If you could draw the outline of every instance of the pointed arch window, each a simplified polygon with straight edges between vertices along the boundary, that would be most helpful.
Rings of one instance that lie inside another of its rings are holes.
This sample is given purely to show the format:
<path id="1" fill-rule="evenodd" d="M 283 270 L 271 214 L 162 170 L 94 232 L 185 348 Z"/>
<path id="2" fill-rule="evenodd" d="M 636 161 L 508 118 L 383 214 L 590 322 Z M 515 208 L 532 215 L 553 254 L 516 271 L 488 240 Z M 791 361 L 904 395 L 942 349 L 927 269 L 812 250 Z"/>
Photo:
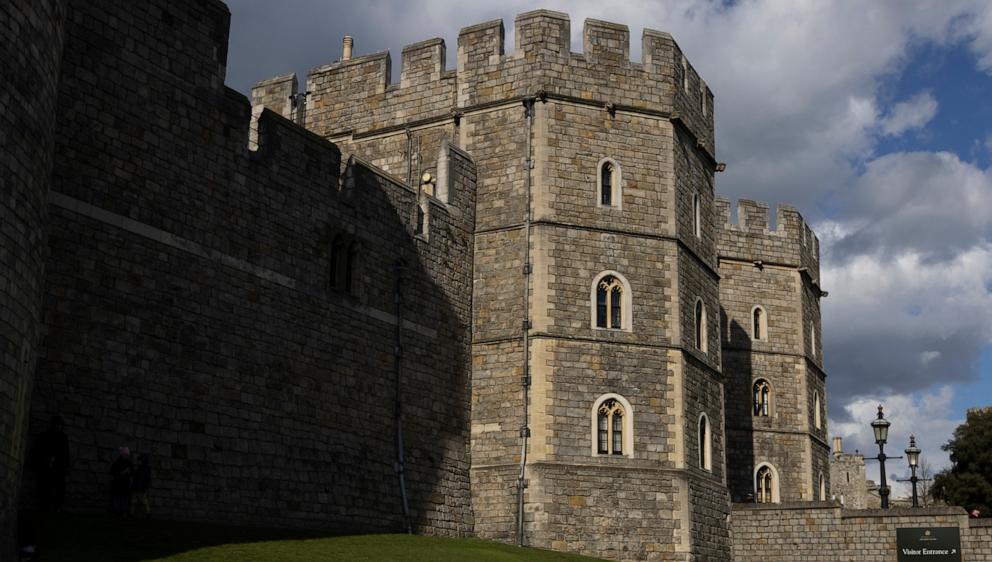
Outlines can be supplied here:
<path id="1" fill-rule="evenodd" d="M 598 409 L 598 427 L 597 450 L 600 455 L 624 455 L 623 436 L 624 408 L 616 399 L 610 399 L 603 402 Z"/>
<path id="2" fill-rule="evenodd" d="M 693 193 L 692 198 L 693 233 L 697 238 L 701 238 L 701 202 L 698 193 Z"/>
<path id="3" fill-rule="evenodd" d="M 698 427 L 698 438 L 699 464 L 700 468 L 708 471 L 712 471 L 712 439 L 710 423 L 705 413 L 700 415 Z"/>
<path id="4" fill-rule="evenodd" d="M 592 415 L 592 456 L 621 456 L 632 457 L 633 441 L 633 411 L 629 402 L 620 395 L 611 393 L 600 396 L 593 404 Z"/>
<path id="5" fill-rule="evenodd" d="M 598 205 L 605 207 L 621 207 L 621 172 L 619 164 L 611 158 L 605 158 L 600 161 L 598 169 L 597 184 Z"/>
<path id="6" fill-rule="evenodd" d="M 707 353 L 707 327 L 705 307 L 701 299 L 697 299 L 694 308 L 694 343 L 696 348 L 704 353 Z"/>
<path id="7" fill-rule="evenodd" d="M 822 424 L 821 413 L 821 401 L 820 396 L 818 391 L 814 391 L 814 406 L 813 417 L 814 425 L 815 429 L 821 429 Z"/>
<path id="8" fill-rule="evenodd" d="M 771 390 L 768 381 L 759 378 L 753 385 L 753 415 L 759 417 L 768 417 L 770 414 Z"/>
<path id="9" fill-rule="evenodd" d="M 596 294 L 596 325 L 601 328 L 622 329 L 624 320 L 623 301 L 624 285 L 618 278 L 609 275 L 602 278 L 597 285 Z"/>
<path id="10" fill-rule="evenodd" d="M 821 501 L 826 501 L 827 497 L 826 483 L 825 478 L 823 473 L 821 472 L 818 479 L 819 499 Z"/>
<path id="11" fill-rule="evenodd" d="M 778 476 L 774 468 L 768 464 L 763 464 L 756 469 L 755 478 L 755 498 L 758 503 L 779 503 Z"/>
<path id="12" fill-rule="evenodd" d="M 756 341 L 767 341 L 767 313 L 761 305 L 753 307 L 751 320 L 752 328 L 752 338 Z"/>
<path id="13" fill-rule="evenodd" d="M 817 353 L 816 327 L 815 322 L 814 321 L 810 321 L 810 352 L 812 357 L 816 359 Z"/>
<path id="14" fill-rule="evenodd" d="M 348 235 L 337 235 L 331 243 L 329 276 L 328 285 L 330 289 L 347 293 L 354 294 L 356 287 L 355 279 L 357 270 L 358 254 L 359 250 L 357 242 Z"/>

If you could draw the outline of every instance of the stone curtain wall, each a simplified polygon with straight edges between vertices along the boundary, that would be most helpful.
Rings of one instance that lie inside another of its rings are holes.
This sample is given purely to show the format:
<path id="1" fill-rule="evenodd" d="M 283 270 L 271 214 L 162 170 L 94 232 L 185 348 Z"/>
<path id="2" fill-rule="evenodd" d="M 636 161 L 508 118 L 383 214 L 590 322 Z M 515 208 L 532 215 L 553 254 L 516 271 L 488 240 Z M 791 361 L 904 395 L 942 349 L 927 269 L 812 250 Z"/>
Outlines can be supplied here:
<path id="1" fill-rule="evenodd" d="M 349 161 L 343 172 L 338 148 L 272 112 L 260 112 L 250 131 L 251 108 L 243 96 L 223 86 L 229 13 L 221 2 L 74 3 L 70 11 L 58 110 L 57 147 L 51 209 L 50 273 L 45 289 L 46 325 L 31 420 L 32 434 L 39 433 L 53 413 L 65 416 L 72 456 L 68 508 L 100 511 L 107 505 L 107 470 L 120 444 L 151 455 L 155 512 L 160 516 L 247 524 L 365 530 L 403 529 L 395 461 L 396 265 L 402 260 L 401 395 L 406 444 L 406 478 L 415 531 L 465 537 L 474 528 L 469 493 L 469 375 L 475 164 L 462 152 L 443 146 L 448 197 L 462 209 L 428 197 L 428 237 L 413 236 L 418 194 L 403 182 L 359 160 Z M 354 280 L 350 292 L 330 286 L 330 249 L 341 236 L 355 244 Z M 258 150 L 249 150 L 249 134 L 254 134 Z"/>
<path id="2" fill-rule="evenodd" d="M 886 510 L 846 510 L 835 503 L 811 503 L 781 504 L 767 507 L 751 504 L 735 504 L 732 512 L 733 560 L 737 562 L 893 562 L 897 560 L 896 529 L 920 527 L 958 527 L 961 538 L 962 561 L 967 562 L 992 562 L 992 520 L 970 520 L 963 509 L 957 507 L 897 508 Z"/>
<path id="3" fill-rule="evenodd" d="M 54 109 L 56 104 L 59 66 L 61 59 L 65 8 L 63 0 L 10 0 L 0 4 L 0 161 L 0 326 L 0 560 L 13 556 L 15 548 L 16 515 L 22 466 L 25 460 L 26 433 L 34 375 L 37 343 L 40 327 L 48 194 L 54 136 Z"/>

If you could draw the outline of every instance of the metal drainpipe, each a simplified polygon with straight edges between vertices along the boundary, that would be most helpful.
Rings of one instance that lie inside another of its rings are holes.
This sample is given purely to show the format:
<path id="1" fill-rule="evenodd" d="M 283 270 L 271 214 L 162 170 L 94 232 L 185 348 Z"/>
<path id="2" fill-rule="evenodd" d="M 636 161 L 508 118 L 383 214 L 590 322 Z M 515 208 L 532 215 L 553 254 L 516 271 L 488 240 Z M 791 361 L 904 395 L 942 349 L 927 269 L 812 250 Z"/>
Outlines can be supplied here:
<path id="1" fill-rule="evenodd" d="M 394 356 L 394 379 L 395 389 L 394 416 L 396 435 L 396 459 L 394 468 L 398 478 L 401 497 L 404 526 L 407 533 L 412 535 L 412 527 L 410 518 L 408 500 L 405 483 L 405 468 L 404 445 L 402 421 L 401 368 L 402 356 L 402 325 L 403 321 L 402 310 L 403 303 L 402 288 L 406 266 L 399 260 L 395 265 L 395 273 L 396 281 L 394 298 L 396 322 Z"/>
<path id="2" fill-rule="evenodd" d="M 530 327 L 529 314 L 530 279 L 531 268 L 530 259 L 531 198 L 531 171 L 533 167 L 531 138 L 535 97 L 528 97 L 523 100 L 525 110 L 527 139 L 526 143 L 525 176 L 526 208 L 524 226 L 524 257 L 523 274 L 524 278 L 522 334 L 523 346 L 522 356 L 523 372 L 522 381 L 523 424 L 520 430 L 521 444 L 520 465 L 517 486 L 517 526 L 518 546 L 524 546 L 524 490 L 526 486 L 525 476 L 528 440 L 530 435 L 529 422 L 529 387 L 531 382 L 529 371 L 529 331 Z"/>

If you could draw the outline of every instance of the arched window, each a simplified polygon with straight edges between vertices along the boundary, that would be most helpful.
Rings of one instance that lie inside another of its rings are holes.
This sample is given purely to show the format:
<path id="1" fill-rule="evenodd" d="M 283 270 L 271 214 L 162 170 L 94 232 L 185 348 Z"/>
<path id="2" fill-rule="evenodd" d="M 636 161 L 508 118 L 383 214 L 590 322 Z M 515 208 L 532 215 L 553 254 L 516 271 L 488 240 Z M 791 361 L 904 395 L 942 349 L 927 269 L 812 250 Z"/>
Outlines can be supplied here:
<path id="1" fill-rule="evenodd" d="M 693 193 L 692 200 L 693 233 L 697 238 L 701 237 L 701 206 L 699 194 L 698 193 Z"/>
<path id="2" fill-rule="evenodd" d="M 694 317 L 694 339 L 695 347 L 704 353 L 707 353 L 707 339 L 706 314 L 705 307 L 701 299 L 697 299 L 695 304 Z"/>
<path id="3" fill-rule="evenodd" d="M 825 478 L 822 472 L 821 472 L 818 479 L 819 495 L 819 501 L 826 501 L 827 497 L 826 483 Z"/>
<path id="4" fill-rule="evenodd" d="M 607 158 L 600 161 L 599 166 L 599 171 L 597 179 L 598 193 L 599 198 L 598 202 L 600 206 L 621 207 L 621 173 L 619 165 L 612 159 Z"/>
<path id="5" fill-rule="evenodd" d="M 623 455 L 623 421 L 624 411 L 622 406 L 614 398 L 601 403 L 598 412 L 598 432 L 597 445 L 599 454 Z"/>
<path id="6" fill-rule="evenodd" d="M 710 423 L 705 413 L 700 415 L 698 427 L 699 467 L 708 471 L 712 471 L 712 440 Z"/>
<path id="7" fill-rule="evenodd" d="M 593 445 L 592 454 L 596 456 L 623 456 L 632 457 L 633 441 L 633 413 L 632 408 L 628 401 L 618 394 L 605 394 L 597 399 L 593 404 L 592 417 L 592 441 Z"/>
<path id="8" fill-rule="evenodd" d="M 759 341 L 763 341 L 767 340 L 767 315 L 764 309 L 760 305 L 754 307 L 752 310 L 752 334 L 753 340 Z"/>
<path id="9" fill-rule="evenodd" d="M 755 473 L 755 498 L 758 503 L 777 503 L 780 501 L 779 497 L 778 474 L 770 464 L 764 463 L 759 465 Z"/>
<path id="10" fill-rule="evenodd" d="M 815 358 L 817 356 L 817 352 L 816 329 L 815 322 L 811 321 L 810 324 L 810 350 L 811 356 Z"/>
<path id="11" fill-rule="evenodd" d="M 820 396 L 818 391 L 814 391 L 814 409 L 813 413 L 814 427 L 817 429 L 821 429 L 822 422 L 821 417 L 821 403 Z"/>
<path id="12" fill-rule="evenodd" d="M 760 417 L 768 417 L 770 413 L 771 392 L 769 383 L 763 379 L 758 379 L 753 386 L 753 415 Z"/>
<path id="13" fill-rule="evenodd" d="M 631 317 L 631 298 L 629 284 L 619 273 L 608 271 L 602 273 L 595 278 L 592 290 L 592 298 L 593 308 L 592 312 L 593 326 L 597 328 L 624 330 L 631 330 L 632 326 Z"/>
<path id="14" fill-rule="evenodd" d="M 330 289 L 349 293 L 353 293 L 356 285 L 355 280 L 358 256 L 358 244 L 350 237 L 346 235 L 339 235 L 334 238 L 331 247 L 329 279 L 328 285 Z"/>

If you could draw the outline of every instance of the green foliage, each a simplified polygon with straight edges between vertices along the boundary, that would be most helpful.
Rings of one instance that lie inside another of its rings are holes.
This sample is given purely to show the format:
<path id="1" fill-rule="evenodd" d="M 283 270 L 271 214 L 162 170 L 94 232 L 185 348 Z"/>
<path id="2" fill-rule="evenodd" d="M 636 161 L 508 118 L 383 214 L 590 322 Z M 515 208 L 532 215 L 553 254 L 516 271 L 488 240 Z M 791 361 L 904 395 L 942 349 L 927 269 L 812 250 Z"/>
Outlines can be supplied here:
<path id="1" fill-rule="evenodd" d="M 297 562 L 348 561 L 458 562 L 469 561 L 492 562 L 595 562 L 596 559 L 475 539 L 449 539 L 395 534 L 339 536 L 332 532 L 248 528 L 178 521 L 118 519 L 103 515 L 60 515 L 45 523 L 40 541 L 40 554 L 45 562 L 77 561 L 123 562 Z"/>
<path id="2" fill-rule="evenodd" d="M 936 475 L 932 490 L 933 496 L 952 505 L 959 505 L 968 509 L 979 508 L 984 516 L 992 515 L 992 409 L 969 412 L 966 421 L 955 430 L 953 438 L 941 448 L 950 452 L 952 467 Z"/>

